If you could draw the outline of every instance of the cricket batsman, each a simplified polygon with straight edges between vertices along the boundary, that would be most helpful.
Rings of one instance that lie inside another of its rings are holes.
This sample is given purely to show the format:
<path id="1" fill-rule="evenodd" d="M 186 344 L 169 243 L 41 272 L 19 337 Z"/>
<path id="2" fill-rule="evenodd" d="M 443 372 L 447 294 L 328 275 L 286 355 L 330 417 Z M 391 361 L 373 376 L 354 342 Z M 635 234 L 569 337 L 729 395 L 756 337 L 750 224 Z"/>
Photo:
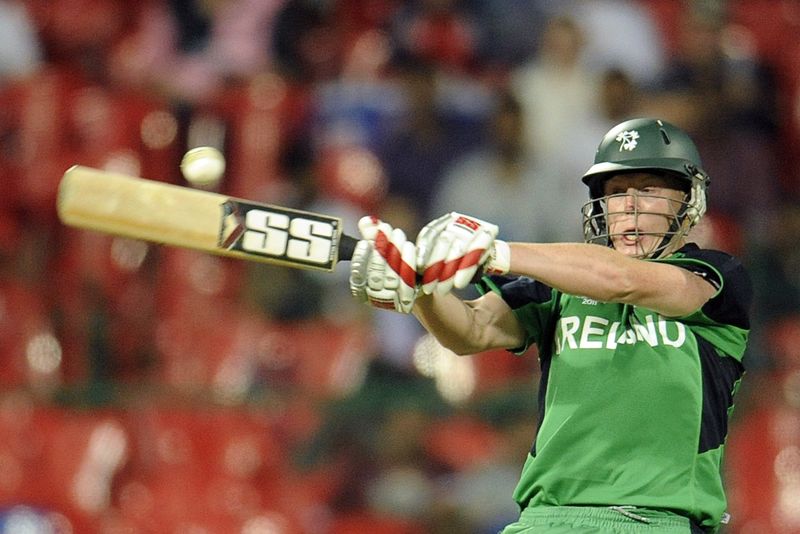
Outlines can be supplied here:
<path id="1" fill-rule="evenodd" d="M 450 213 L 427 224 L 412 243 L 402 231 L 372 217 L 360 221 L 361 236 L 351 264 L 350 289 L 356 297 L 372 305 L 414 315 L 442 345 L 463 356 L 501 347 L 519 355 L 536 343 L 541 367 L 538 429 L 513 496 L 522 510 L 517 521 L 503 529 L 502 534 L 619 533 L 685 534 L 716 531 L 728 519 L 721 467 L 734 396 L 744 372 L 742 360 L 748 338 L 751 283 L 741 262 L 727 253 L 701 248 L 686 236 L 705 214 L 708 180 L 695 145 L 684 131 L 660 119 L 640 118 L 619 123 L 602 138 L 593 163 L 582 179 L 590 192 L 582 213 L 586 243 L 511 243 L 498 240 L 499 227 L 464 214 Z M 480 275 L 478 299 L 464 300 L 450 290 L 464 288 Z"/>

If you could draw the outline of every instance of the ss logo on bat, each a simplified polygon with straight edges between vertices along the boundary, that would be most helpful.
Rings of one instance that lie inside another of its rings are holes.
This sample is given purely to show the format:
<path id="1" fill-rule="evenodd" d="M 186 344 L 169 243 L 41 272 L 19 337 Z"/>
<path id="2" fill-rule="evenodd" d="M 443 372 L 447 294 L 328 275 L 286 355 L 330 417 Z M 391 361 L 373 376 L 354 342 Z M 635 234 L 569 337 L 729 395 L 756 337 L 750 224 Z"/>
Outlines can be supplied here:
<path id="1" fill-rule="evenodd" d="M 311 214 L 300 213 L 275 207 L 266 208 L 229 200 L 223 206 L 223 218 L 219 246 L 252 254 L 265 256 L 303 266 L 329 269 L 333 267 L 333 240 L 337 233 L 339 220 Z"/>

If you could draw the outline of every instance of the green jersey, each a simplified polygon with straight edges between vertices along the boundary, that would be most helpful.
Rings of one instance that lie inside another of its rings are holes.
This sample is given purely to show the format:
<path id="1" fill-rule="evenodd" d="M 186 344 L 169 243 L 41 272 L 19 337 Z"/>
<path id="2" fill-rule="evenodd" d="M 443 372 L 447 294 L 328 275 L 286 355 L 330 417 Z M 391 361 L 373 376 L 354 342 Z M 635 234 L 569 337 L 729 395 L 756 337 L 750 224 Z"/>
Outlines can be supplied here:
<path id="1" fill-rule="evenodd" d="M 681 318 L 666 318 L 653 311 L 630 305 L 600 302 L 586 297 L 562 294 L 537 281 L 526 278 L 495 277 L 484 279 L 483 289 L 497 291 L 511 307 L 527 333 L 527 344 L 514 350 L 521 353 L 532 343 L 538 343 L 542 373 L 539 394 L 539 428 L 514 495 L 520 506 L 635 506 L 679 513 L 705 528 L 716 529 L 727 506 L 720 469 L 734 393 L 744 370 L 742 362 L 749 331 L 750 281 L 741 263 L 726 253 L 701 249 L 690 243 L 668 258 L 653 261 L 671 262 L 704 277 L 718 289 L 701 310 Z"/>

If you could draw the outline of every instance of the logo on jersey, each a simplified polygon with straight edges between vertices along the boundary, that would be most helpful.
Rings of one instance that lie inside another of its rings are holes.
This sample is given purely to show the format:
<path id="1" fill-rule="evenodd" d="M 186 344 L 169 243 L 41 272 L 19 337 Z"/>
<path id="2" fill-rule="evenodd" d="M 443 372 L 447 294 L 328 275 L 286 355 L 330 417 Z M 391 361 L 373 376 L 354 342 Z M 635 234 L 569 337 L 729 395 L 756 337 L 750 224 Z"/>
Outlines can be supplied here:
<path id="1" fill-rule="evenodd" d="M 619 151 L 625 150 L 628 151 L 633 151 L 637 147 L 638 143 L 639 135 L 638 131 L 634 130 L 626 130 L 617 135 L 615 140 L 620 143 Z"/>
<path id="2" fill-rule="evenodd" d="M 674 321 L 669 321 L 659 315 L 649 315 L 644 318 L 644 322 L 637 322 L 623 327 L 619 321 L 611 321 L 602 317 L 588 315 L 584 317 L 574 316 L 563 317 L 558 320 L 555 353 L 559 354 L 565 349 L 616 349 L 618 345 L 646 343 L 652 347 L 661 345 L 675 347 L 683 346 L 687 338 L 686 328 L 684 324 Z"/>

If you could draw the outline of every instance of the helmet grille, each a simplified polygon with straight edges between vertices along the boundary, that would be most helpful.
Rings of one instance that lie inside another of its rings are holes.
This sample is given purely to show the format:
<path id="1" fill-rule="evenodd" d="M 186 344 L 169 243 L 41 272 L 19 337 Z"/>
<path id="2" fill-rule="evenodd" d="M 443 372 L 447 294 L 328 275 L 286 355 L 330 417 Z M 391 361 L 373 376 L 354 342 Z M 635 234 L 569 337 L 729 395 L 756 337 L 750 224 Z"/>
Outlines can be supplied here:
<path id="1" fill-rule="evenodd" d="M 638 199 L 667 200 L 671 210 L 666 213 L 640 209 L 638 201 L 633 203 L 632 209 L 621 211 L 610 211 L 608 206 L 610 198 L 623 196 L 628 194 L 605 195 L 590 200 L 583 205 L 583 227 L 585 242 L 607 246 L 613 248 L 615 241 L 632 235 L 638 239 L 647 236 L 654 236 L 660 238 L 647 249 L 643 248 L 634 256 L 640 258 L 658 258 L 672 252 L 700 218 L 698 207 L 695 203 L 697 199 L 693 193 L 688 193 L 680 200 L 663 196 L 638 193 Z M 639 216 L 662 217 L 666 219 L 666 228 L 661 232 L 641 231 Z M 613 232 L 608 218 L 626 216 L 630 218 L 633 231 L 625 229 Z"/>

